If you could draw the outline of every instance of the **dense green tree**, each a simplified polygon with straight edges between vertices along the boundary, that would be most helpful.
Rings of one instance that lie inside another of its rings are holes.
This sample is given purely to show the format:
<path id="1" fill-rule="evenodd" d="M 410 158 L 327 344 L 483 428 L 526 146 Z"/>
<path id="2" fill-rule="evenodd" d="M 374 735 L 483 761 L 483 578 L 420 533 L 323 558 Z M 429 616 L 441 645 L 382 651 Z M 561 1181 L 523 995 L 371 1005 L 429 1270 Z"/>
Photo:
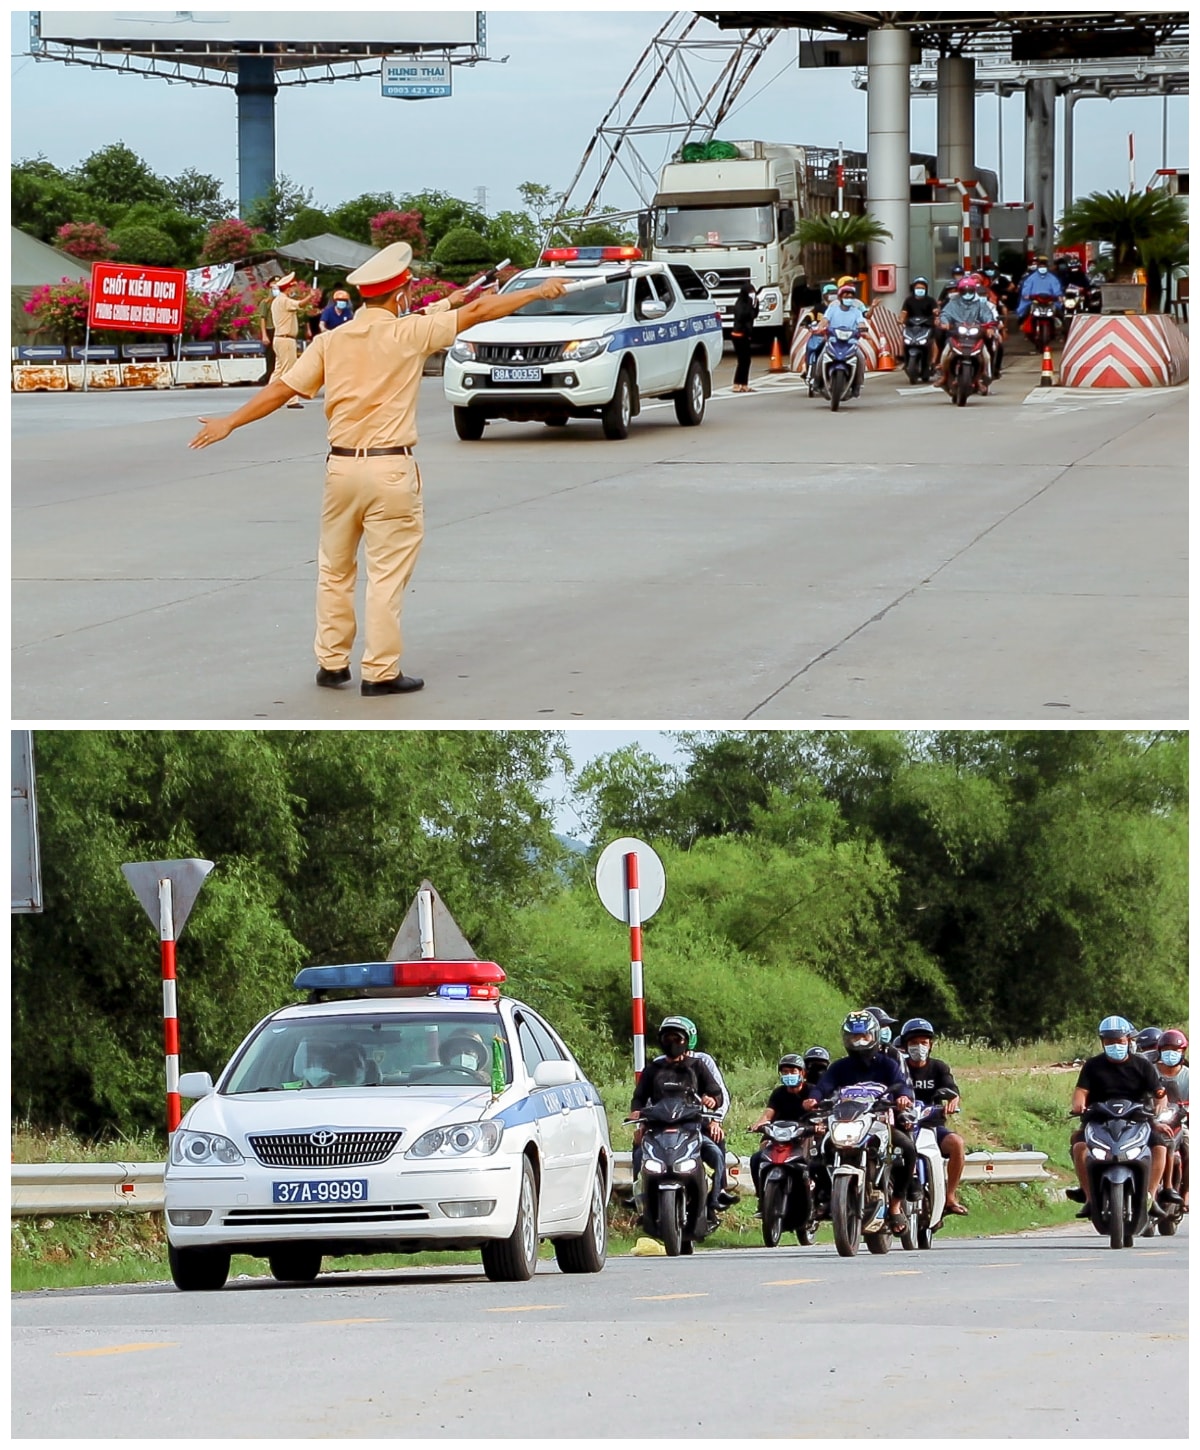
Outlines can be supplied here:
<path id="1" fill-rule="evenodd" d="M 168 180 L 168 187 L 175 206 L 186 215 L 207 224 L 214 223 L 232 215 L 236 209 L 235 204 L 224 196 L 222 184 L 217 177 L 199 172 L 192 168 L 187 168 L 177 177 Z"/>
<path id="2" fill-rule="evenodd" d="M 332 231 L 331 219 L 325 211 L 309 206 L 303 206 L 278 233 L 278 240 L 281 245 L 287 246 L 299 241 L 323 235 Z"/>
<path id="3" fill-rule="evenodd" d="M 390 210 L 407 210 L 398 205 L 396 197 L 390 192 L 382 193 L 366 193 L 343 203 L 329 212 L 330 230 L 339 235 L 367 246 L 372 245 L 370 227 L 371 219 L 379 213 Z"/>
<path id="4" fill-rule="evenodd" d="M 515 267 L 529 267 L 537 263 L 539 252 L 539 237 L 537 229 L 530 217 L 524 212 L 503 211 L 488 219 L 484 235 L 496 257 L 501 260 L 507 256 Z"/>
<path id="5" fill-rule="evenodd" d="M 441 191 L 428 191 L 402 196 L 397 208 L 401 211 L 414 211 L 420 214 L 430 250 L 435 251 L 440 242 L 454 229 L 466 227 L 482 235 L 487 232 L 488 218 L 479 208 Z"/>
<path id="6" fill-rule="evenodd" d="M 160 228 L 143 224 L 116 227 L 112 234 L 112 242 L 116 249 L 115 256 L 118 261 L 163 267 L 180 265 L 178 248 L 172 237 Z"/>
<path id="7" fill-rule="evenodd" d="M 253 227 L 259 228 L 269 235 L 278 238 L 287 225 L 302 209 L 311 208 L 313 203 L 313 192 L 300 186 L 286 175 L 280 175 L 264 195 L 253 200 L 244 210 L 244 220 Z"/>
<path id="8" fill-rule="evenodd" d="M 465 225 L 454 229 L 446 234 L 433 250 L 433 259 L 439 276 L 460 284 L 465 283 L 482 270 L 490 267 L 497 258 L 493 254 L 491 246 L 481 234 Z"/>
<path id="9" fill-rule="evenodd" d="M 11 208 L 12 224 L 53 246 L 58 228 L 69 223 L 96 223 L 106 226 L 110 218 L 108 210 L 99 206 L 77 183 L 72 176 L 64 172 L 43 157 L 15 162 L 11 169 Z"/>
<path id="10" fill-rule="evenodd" d="M 157 175 L 138 155 L 122 142 L 114 142 L 90 154 L 76 169 L 75 177 L 80 187 L 96 201 L 118 207 L 130 206 L 138 202 L 170 204 L 171 194 L 168 183 Z"/>

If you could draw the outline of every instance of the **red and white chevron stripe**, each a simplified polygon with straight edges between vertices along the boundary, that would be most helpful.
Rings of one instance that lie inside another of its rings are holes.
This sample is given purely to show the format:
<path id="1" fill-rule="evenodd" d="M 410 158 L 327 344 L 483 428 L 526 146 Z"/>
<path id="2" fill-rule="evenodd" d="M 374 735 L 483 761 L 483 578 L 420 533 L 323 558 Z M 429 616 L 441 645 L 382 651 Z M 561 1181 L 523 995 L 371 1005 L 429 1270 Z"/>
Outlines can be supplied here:
<path id="1" fill-rule="evenodd" d="M 877 302 L 873 304 L 868 324 L 868 330 L 861 344 L 865 365 L 869 371 L 877 368 L 882 349 L 881 345 L 884 340 L 893 359 L 899 364 L 903 357 L 903 333 L 898 316 L 885 304 Z"/>
<path id="2" fill-rule="evenodd" d="M 1157 315 L 1107 317 L 1089 316 L 1074 319 L 1061 360 L 1061 386 L 1081 388 L 1130 388 L 1171 386 L 1188 378 L 1188 341 L 1173 319 Z"/>

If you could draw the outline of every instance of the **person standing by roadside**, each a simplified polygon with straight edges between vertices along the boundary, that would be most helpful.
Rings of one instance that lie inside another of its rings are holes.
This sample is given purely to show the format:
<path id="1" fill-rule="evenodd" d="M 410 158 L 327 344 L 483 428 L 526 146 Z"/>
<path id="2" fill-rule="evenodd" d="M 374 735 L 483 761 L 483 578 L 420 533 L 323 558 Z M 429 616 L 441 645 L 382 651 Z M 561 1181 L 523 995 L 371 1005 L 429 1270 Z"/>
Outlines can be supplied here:
<path id="1" fill-rule="evenodd" d="M 744 394 L 754 392 L 748 385 L 751 362 L 751 347 L 753 326 L 758 312 L 757 293 L 750 282 L 746 281 L 742 285 L 734 304 L 732 318 L 732 340 L 737 361 L 732 389 L 734 393 Z"/>
<path id="2" fill-rule="evenodd" d="M 295 272 L 279 277 L 272 287 L 272 298 L 270 309 L 275 362 L 269 382 L 279 381 L 296 360 L 299 317 L 306 309 L 306 303 L 292 295 L 290 290 L 295 284 Z M 285 405 L 295 409 L 303 406 L 297 397 Z"/>
<path id="3" fill-rule="evenodd" d="M 335 330 L 339 326 L 350 321 L 353 315 L 352 305 L 349 293 L 343 289 L 334 290 L 330 303 L 321 311 L 318 321 L 318 331 L 322 333 Z"/>
<path id="4" fill-rule="evenodd" d="M 531 301 L 561 297 L 565 283 L 552 277 L 529 289 L 468 300 L 469 288 L 452 294 L 441 311 L 410 316 L 412 247 L 405 243 L 393 243 L 348 277 L 365 299 L 359 314 L 333 331 L 319 335 L 283 378 L 276 378 L 233 414 L 206 419 L 189 446 L 200 449 L 227 438 L 234 429 L 270 415 L 300 394 L 311 398 L 324 386 L 329 443 L 319 553 L 316 638 L 317 685 L 333 689 L 351 683 L 349 658 L 356 632 L 354 601 L 359 543 L 365 543 L 367 579 L 361 694 L 375 697 L 421 690 L 424 681 L 401 673 L 402 638 L 400 620 L 403 592 L 414 569 L 424 533 L 422 479 L 412 451 L 417 440 L 416 405 L 425 357 L 452 344 L 460 329 L 513 314 Z"/>

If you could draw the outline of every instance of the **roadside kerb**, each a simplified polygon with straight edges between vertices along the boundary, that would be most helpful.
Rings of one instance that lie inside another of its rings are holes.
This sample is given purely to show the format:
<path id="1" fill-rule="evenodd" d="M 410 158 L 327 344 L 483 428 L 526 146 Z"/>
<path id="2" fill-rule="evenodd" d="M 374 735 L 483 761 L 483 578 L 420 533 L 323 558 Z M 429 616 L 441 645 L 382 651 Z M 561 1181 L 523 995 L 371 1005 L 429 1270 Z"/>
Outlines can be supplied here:
<path id="1" fill-rule="evenodd" d="M 164 1163 L 92 1163 L 86 1164 L 11 1165 L 11 1212 L 14 1217 L 54 1214 L 66 1215 L 105 1212 L 162 1212 Z M 968 1153 L 962 1182 L 979 1185 L 984 1183 L 1053 1182 L 1053 1176 L 1045 1170 L 1046 1154 L 1034 1152 L 990 1153 Z M 632 1183 L 631 1154 L 614 1154 L 614 1188 L 628 1195 Z M 733 1181 L 741 1186 L 737 1173 Z"/>

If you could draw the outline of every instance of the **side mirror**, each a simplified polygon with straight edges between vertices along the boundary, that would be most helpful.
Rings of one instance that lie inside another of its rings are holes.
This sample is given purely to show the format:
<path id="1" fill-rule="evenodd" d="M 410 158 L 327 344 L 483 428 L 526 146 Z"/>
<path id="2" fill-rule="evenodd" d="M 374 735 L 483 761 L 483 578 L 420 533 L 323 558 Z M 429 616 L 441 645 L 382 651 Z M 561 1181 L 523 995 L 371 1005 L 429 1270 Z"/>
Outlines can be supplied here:
<path id="1" fill-rule="evenodd" d="M 181 1075 L 179 1082 L 179 1092 L 182 1097 L 193 1099 L 200 1099 L 213 1093 L 214 1089 L 213 1080 L 208 1072 L 190 1072 Z"/>
<path id="2" fill-rule="evenodd" d="M 540 1061 L 534 1069 L 533 1080 L 537 1088 L 551 1088 L 565 1086 L 578 1081 L 574 1065 L 566 1060 L 557 1059 Z"/>
<path id="3" fill-rule="evenodd" d="M 668 310 L 667 304 L 659 299 L 655 298 L 644 302 L 639 310 L 643 320 L 656 320 L 664 316 Z"/>

